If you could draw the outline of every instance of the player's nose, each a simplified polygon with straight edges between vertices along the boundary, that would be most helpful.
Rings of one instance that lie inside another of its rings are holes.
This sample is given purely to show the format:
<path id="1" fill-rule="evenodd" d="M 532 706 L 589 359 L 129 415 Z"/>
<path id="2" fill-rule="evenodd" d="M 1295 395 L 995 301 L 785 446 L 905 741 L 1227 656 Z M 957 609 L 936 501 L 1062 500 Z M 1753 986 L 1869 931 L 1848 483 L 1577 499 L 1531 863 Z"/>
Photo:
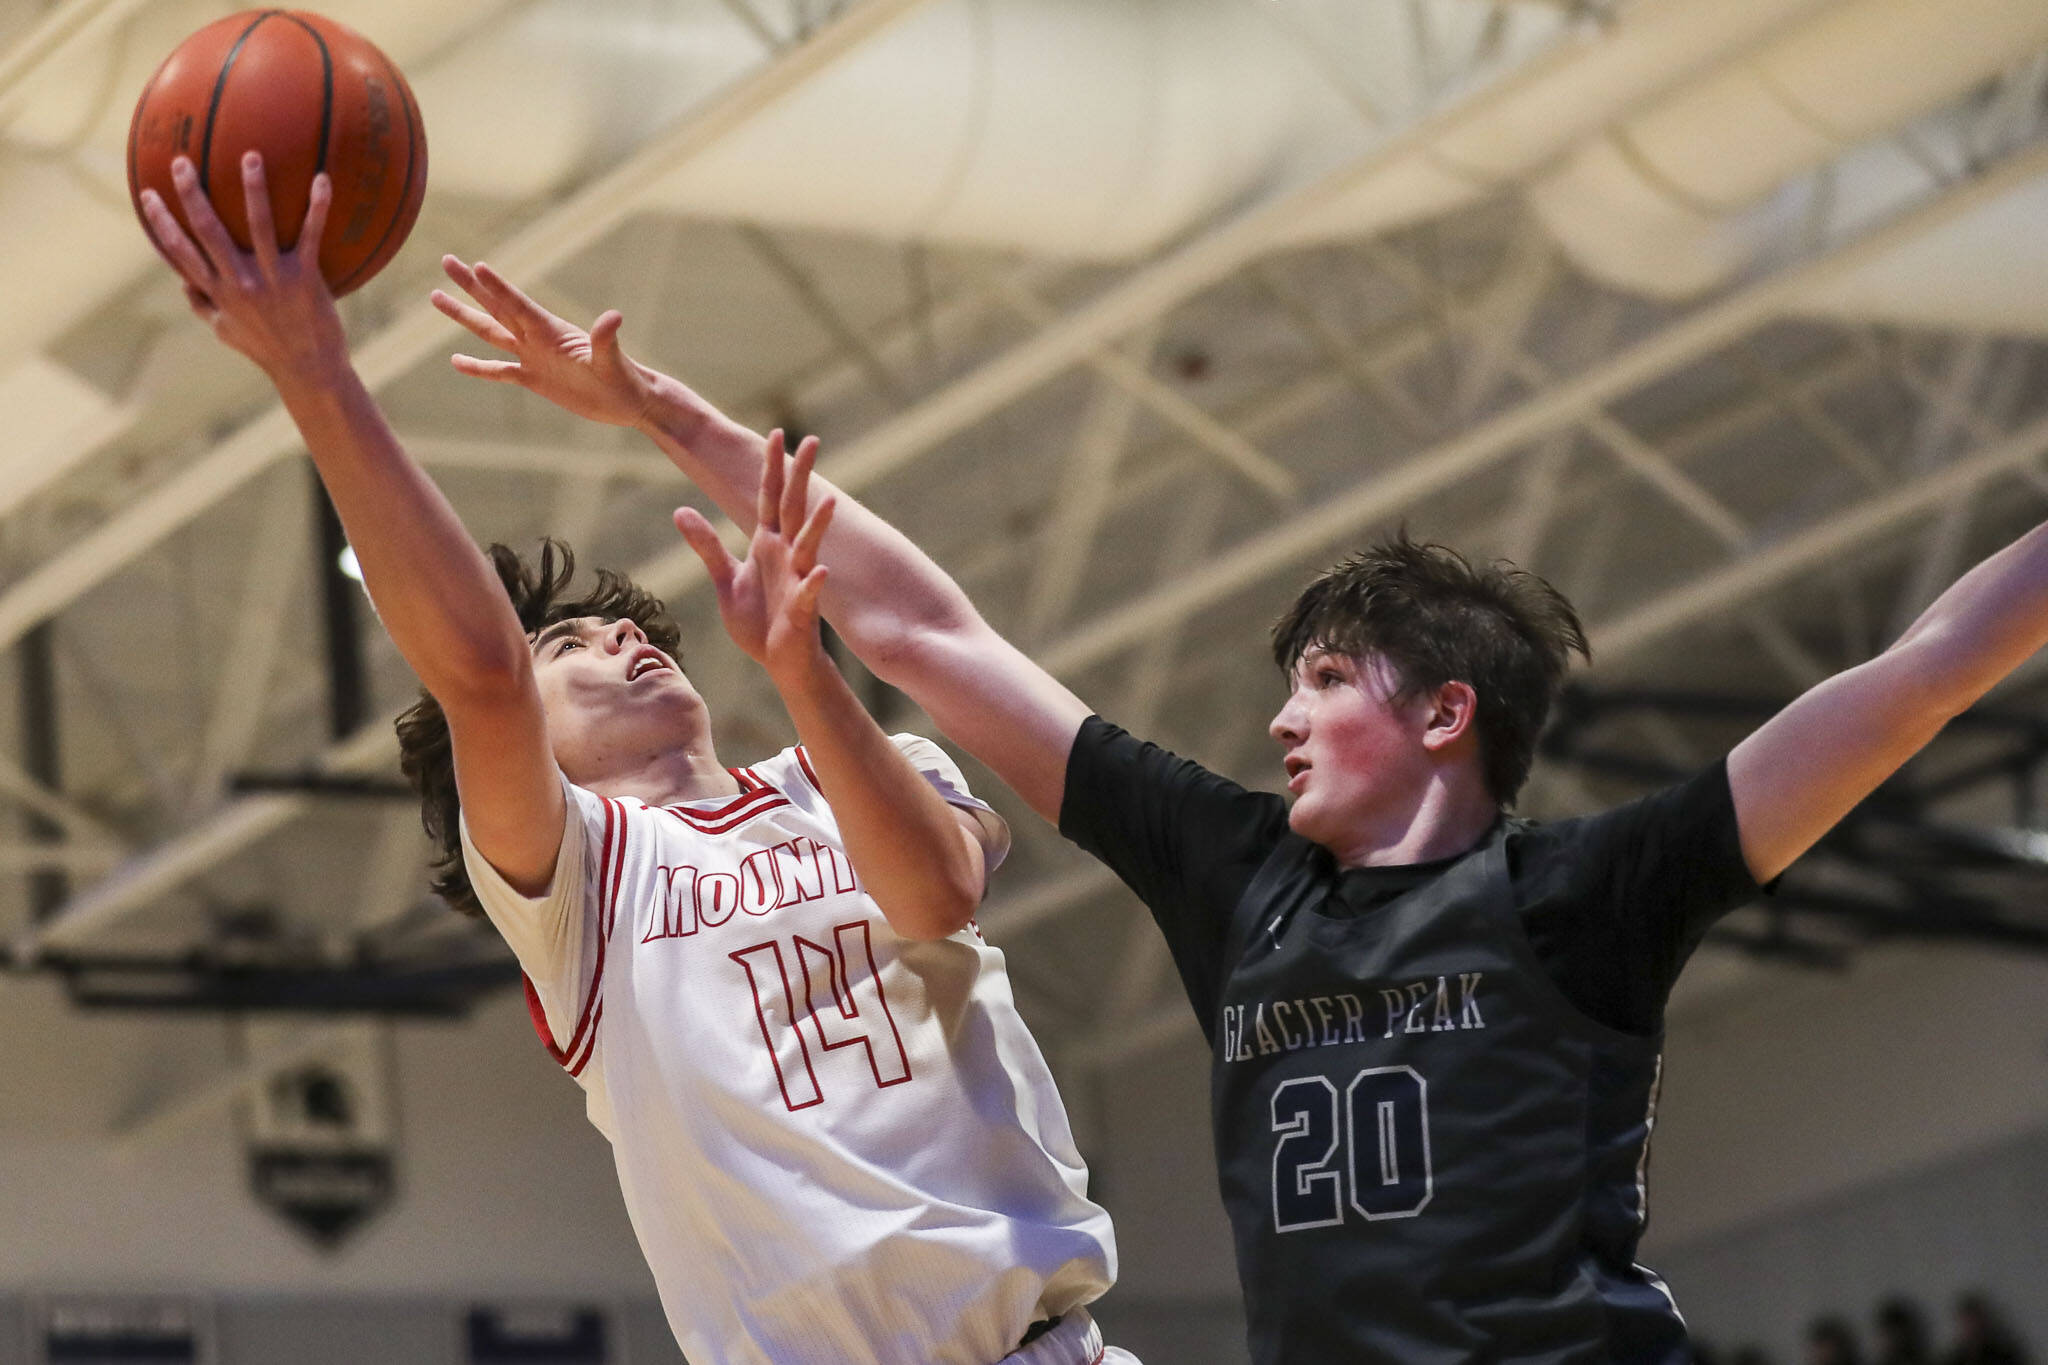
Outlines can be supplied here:
<path id="1" fill-rule="evenodd" d="M 621 618 L 609 624 L 605 632 L 605 642 L 609 651 L 616 652 L 645 643 L 647 638 L 635 622 L 628 618 Z"/>
<path id="2" fill-rule="evenodd" d="M 1292 747 L 1306 738 L 1306 723 L 1297 704 L 1297 694 L 1291 694 L 1269 724 L 1269 734 L 1283 745 Z"/>

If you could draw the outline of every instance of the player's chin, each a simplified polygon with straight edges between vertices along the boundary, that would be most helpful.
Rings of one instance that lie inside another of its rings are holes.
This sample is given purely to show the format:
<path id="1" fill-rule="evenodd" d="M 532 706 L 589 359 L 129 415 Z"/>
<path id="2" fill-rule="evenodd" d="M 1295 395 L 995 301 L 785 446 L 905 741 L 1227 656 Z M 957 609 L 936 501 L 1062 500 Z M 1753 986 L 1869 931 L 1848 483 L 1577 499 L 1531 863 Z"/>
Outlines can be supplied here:
<path id="1" fill-rule="evenodd" d="M 1318 801 L 1313 794 L 1304 794 L 1294 799 L 1288 813 L 1288 823 L 1291 830 L 1298 835 L 1316 842 L 1323 842 L 1319 835 L 1323 825 Z"/>

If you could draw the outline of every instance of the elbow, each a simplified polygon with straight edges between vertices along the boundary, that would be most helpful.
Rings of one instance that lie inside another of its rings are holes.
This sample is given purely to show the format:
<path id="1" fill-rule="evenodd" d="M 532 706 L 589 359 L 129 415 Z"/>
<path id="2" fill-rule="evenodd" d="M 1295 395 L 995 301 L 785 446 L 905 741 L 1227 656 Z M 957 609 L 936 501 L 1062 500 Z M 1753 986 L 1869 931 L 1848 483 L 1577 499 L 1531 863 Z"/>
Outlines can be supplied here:
<path id="1" fill-rule="evenodd" d="M 976 629 L 986 629 L 977 616 L 960 617 L 939 612 L 913 618 L 894 620 L 866 634 L 861 652 L 862 660 L 879 680 L 910 693 L 921 679 L 931 676 L 945 658 L 966 648 Z"/>
<path id="2" fill-rule="evenodd" d="M 1972 706 L 1995 684 L 2001 674 L 1979 666 L 1953 648 L 1947 647 L 1939 632 L 1931 631 L 1896 644 L 1890 652 L 1901 666 L 1891 669 L 1894 701 L 1915 719 L 1939 728 Z"/>
<path id="3" fill-rule="evenodd" d="M 915 904 L 898 907 L 882 906 L 884 915 L 893 930 L 901 936 L 914 941 L 936 941 L 950 937 L 970 924 L 981 902 L 983 889 L 978 879 L 970 885 L 965 877 L 949 877 L 916 899 Z"/>

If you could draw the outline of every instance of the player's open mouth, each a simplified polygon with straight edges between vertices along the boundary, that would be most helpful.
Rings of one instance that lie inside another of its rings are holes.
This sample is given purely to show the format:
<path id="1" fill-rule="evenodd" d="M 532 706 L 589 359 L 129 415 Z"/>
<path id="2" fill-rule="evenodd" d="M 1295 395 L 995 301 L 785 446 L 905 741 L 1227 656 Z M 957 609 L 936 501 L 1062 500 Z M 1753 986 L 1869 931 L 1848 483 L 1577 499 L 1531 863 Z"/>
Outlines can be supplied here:
<path id="1" fill-rule="evenodd" d="M 666 659 L 657 651 L 649 651 L 636 658 L 629 668 L 628 681 L 635 681 L 651 672 L 667 670 L 669 666 Z"/>

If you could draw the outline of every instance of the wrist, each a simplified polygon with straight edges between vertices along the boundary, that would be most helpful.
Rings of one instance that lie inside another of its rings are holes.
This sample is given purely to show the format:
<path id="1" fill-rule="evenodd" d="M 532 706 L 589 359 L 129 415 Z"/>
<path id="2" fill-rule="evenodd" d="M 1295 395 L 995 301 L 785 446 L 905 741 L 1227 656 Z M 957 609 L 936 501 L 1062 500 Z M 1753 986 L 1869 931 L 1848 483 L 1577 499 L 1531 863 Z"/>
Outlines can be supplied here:
<path id="1" fill-rule="evenodd" d="M 358 379 L 345 345 L 321 347 L 301 353 L 293 353 L 261 366 L 286 405 L 332 398 Z"/>
<path id="2" fill-rule="evenodd" d="M 763 660 L 763 667 L 788 707 L 814 710 L 846 686 L 844 680 L 824 647 L 820 636 L 813 633 L 809 640 L 798 646 L 790 646 L 771 654 Z"/>
<path id="3" fill-rule="evenodd" d="M 646 385 L 645 398 L 635 427 L 650 438 L 669 441 L 686 449 L 692 448 L 702 441 L 714 422 L 723 420 L 723 415 L 678 379 L 643 366 L 642 373 Z"/>

